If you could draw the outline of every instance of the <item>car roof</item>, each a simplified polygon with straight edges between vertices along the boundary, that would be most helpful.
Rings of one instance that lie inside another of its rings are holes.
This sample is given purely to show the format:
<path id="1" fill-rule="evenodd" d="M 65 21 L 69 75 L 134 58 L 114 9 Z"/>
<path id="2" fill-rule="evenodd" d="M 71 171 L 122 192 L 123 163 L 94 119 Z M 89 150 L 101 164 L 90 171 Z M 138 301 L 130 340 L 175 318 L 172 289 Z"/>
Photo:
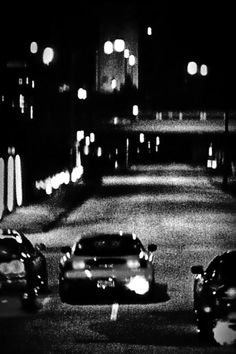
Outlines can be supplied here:
<path id="1" fill-rule="evenodd" d="M 88 239 L 109 238 L 116 238 L 116 239 L 120 237 L 120 238 L 131 239 L 135 239 L 137 238 L 135 234 L 134 233 L 130 233 L 119 231 L 121 232 L 107 233 L 96 233 L 82 234 L 80 240 L 77 241 Z"/>
<path id="2" fill-rule="evenodd" d="M 231 259 L 235 259 L 236 261 L 236 249 L 232 249 L 232 250 L 225 251 L 224 253 L 219 256 L 220 259 L 224 261 L 225 260 Z"/>

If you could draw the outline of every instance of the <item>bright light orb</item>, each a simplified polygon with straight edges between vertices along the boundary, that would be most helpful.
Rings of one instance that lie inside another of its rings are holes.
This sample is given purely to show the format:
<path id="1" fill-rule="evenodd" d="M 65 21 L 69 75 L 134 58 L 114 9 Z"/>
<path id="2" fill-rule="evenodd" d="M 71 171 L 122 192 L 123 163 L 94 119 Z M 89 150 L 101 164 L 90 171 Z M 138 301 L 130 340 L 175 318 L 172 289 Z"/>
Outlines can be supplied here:
<path id="1" fill-rule="evenodd" d="M 208 72 L 208 68 L 207 65 L 203 64 L 202 64 L 200 68 L 200 74 L 203 76 L 207 76 Z"/>
<path id="2" fill-rule="evenodd" d="M 46 65 L 48 65 L 53 61 L 54 57 L 54 50 L 50 47 L 46 47 L 43 52 L 43 63 Z"/>
<path id="3" fill-rule="evenodd" d="M 152 29 L 153 28 L 149 27 L 147 29 L 147 33 L 150 37 L 152 34 Z"/>
<path id="4" fill-rule="evenodd" d="M 108 54 L 112 54 L 113 50 L 113 43 L 110 41 L 106 41 L 104 44 L 104 53 L 110 55 Z"/>
<path id="5" fill-rule="evenodd" d="M 134 55 L 130 55 L 129 58 L 129 64 L 130 66 L 134 66 L 136 61 Z"/>
<path id="6" fill-rule="evenodd" d="M 191 61 L 191 62 L 188 63 L 187 70 L 188 74 L 193 75 L 195 75 L 196 74 L 198 69 L 197 70 L 197 66 L 196 62 Z"/>
<path id="7" fill-rule="evenodd" d="M 134 116 L 137 116 L 139 111 L 138 109 L 138 105 L 133 105 L 132 112 Z"/>
<path id="8" fill-rule="evenodd" d="M 124 56 L 127 60 L 129 57 L 130 53 L 129 49 L 125 49 L 124 52 Z"/>
<path id="9" fill-rule="evenodd" d="M 113 90 L 117 87 L 117 83 L 116 79 L 112 79 L 111 86 Z"/>
<path id="10" fill-rule="evenodd" d="M 36 54 L 38 51 L 38 44 L 36 42 L 32 42 L 30 45 L 30 51 L 32 54 Z"/>
<path id="11" fill-rule="evenodd" d="M 120 52 L 124 51 L 125 47 L 125 43 L 124 40 L 120 39 L 116 39 L 114 42 L 114 49 L 116 52 Z"/>

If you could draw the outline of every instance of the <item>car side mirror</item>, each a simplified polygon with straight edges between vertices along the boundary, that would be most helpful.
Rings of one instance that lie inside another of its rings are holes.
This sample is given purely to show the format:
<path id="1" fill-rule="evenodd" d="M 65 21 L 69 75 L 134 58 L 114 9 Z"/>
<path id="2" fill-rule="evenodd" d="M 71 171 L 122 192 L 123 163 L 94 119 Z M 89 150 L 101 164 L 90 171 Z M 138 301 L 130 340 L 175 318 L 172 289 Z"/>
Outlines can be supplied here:
<path id="1" fill-rule="evenodd" d="M 43 243 L 38 243 L 40 244 L 36 243 L 35 245 L 35 249 L 39 251 L 46 251 L 47 249 L 45 244 Z"/>
<path id="2" fill-rule="evenodd" d="M 61 248 L 61 252 L 64 253 L 71 253 L 71 247 L 69 246 L 64 246 L 62 247 Z"/>
<path id="3" fill-rule="evenodd" d="M 148 251 L 151 252 L 155 252 L 157 249 L 157 245 L 155 244 L 149 244 L 148 247 Z"/>
<path id="4" fill-rule="evenodd" d="M 194 265 L 196 266 L 192 266 L 191 269 L 192 274 L 197 274 L 195 275 L 199 274 L 203 275 L 204 271 L 203 266 L 201 265 Z"/>

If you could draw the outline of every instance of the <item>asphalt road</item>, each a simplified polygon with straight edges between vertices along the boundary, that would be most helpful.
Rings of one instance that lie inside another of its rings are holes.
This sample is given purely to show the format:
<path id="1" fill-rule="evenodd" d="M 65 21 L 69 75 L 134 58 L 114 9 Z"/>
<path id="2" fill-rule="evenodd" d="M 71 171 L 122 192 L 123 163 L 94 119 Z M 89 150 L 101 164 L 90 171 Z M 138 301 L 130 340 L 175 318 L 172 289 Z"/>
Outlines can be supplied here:
<path id="1" fill-rule="evenodd" d="M 0 353 L 93 353 L 97 352 L 112 353 L 230 353 L 235 351 L 235 347 L 221 346 L 217 343 L 203 342 L 197 336 L 192 309 L 193 301 L 192 292 L 193 278 L 189 268 L 194 264 L 202 264 L 206 266 L 213 257 L 224 250 L 236 247 L 236 207 L 235 198 L 223 192 L 212 184 L 202 169 L 183 165 L 169 165 L 156 168 L 149 166 L 133 167 L 128 175 L 109 176 L 103 177 L 103 183 L 88 200 L 65 216 L 55 228 L 48 231 L 27 234 L 33 243 L 44 242 L 47 247 L 50 293 L 40 298 L 42 308 L 36 313 L 26 313 L 21 310 L 19 301 L 13 298 L 1 300 L 0 309 Z M 109 299 L 104 304 L 94 299 L 94 303 L 82 305 L 69 305 L 61 303 L 58 294 L 58 263 L 60 256 L 60 246 L 74 243 L 82 232 L 99 231 L 119 231 L 136 232 L 145 245 L 155 242 L 158 247 L 155 253 L 155 267 L 156 291 L 152 303 L 120 303 L 115 299 Z"/>

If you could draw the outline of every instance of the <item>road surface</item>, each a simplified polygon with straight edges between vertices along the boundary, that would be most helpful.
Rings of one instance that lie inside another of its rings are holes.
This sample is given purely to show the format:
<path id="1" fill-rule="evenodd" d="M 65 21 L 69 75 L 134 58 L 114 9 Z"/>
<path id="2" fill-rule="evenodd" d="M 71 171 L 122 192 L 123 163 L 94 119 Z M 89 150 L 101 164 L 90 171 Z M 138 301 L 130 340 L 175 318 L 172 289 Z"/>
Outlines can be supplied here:
<path id="1" fill-rule="evenodd" d="M 183 165 L 156 166 L 133 166 L 127 174 L 110 176 L 104 176 L 103 183 L 90 198 L 63 218 L 56 228 L 47 231 L 27 234 L 33 243 L 44 242 L 47 247 L 50 293 L 40 297 L 42 308 L 36 313 L 24 313 L 16 299 L 1 299 L 0 310 L 0 333 L 1 353 L 94 353 L 103 351 L 105 353 L 219 353 L 234 353 L 235 347 L 200 341 L 197 334 L 192 310 L 193 302 L 192 292 L 193 278 L 189 268 L 194 264 L 202 264 L 206 266 L 213 257 L 221 252 L 236 247 L 236 206 L 235 199 L 212 184 L 202 168 Z M 135 232 L 145 244 L 156 243 L 158 248 L 155 254 L 155 271 L 156 289 L 153 301 L 149 303 L 121 303 L 114 301 L 99 304 L 96 299 L 91 304 L 77 305 L 62 304 L 58 295 L 58 262 L 61 255 L 60 246 L 71 245 L 82 233 L 94 231 L 99 232 L 113 232 L 120 231 Z"/>

